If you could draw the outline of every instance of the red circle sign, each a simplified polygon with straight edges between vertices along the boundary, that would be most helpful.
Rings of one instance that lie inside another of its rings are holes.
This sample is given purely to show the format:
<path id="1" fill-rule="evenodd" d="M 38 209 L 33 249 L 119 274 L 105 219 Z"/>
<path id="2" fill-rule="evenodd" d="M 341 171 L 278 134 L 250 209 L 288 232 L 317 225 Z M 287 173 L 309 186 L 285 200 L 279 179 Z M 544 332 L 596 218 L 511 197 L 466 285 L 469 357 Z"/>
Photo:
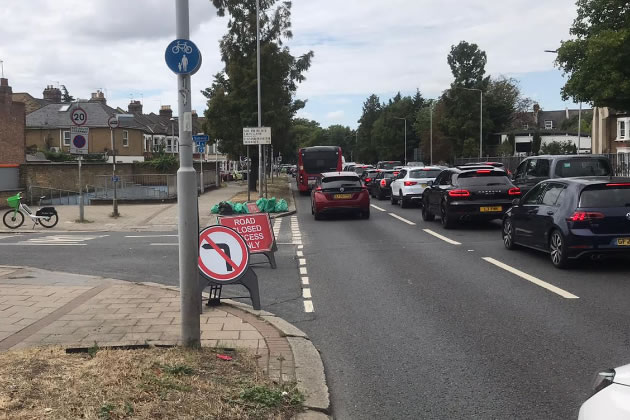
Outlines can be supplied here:
<path id="1" fill-rule="evenodd" d="M 87 120 L 87 115 L 86 111 L 81 108 L 78 107 L 71 110 L 70 117 L 73 124 L 77 126 L 82 126 L 86 124 Z"/>
<path id="2" fill-rule="evenodd" d="M 236 281 L 242 277 L 248 269 L 249 257 L 249 250 L 245 241 L 241 235 L 233 229 L 223 226 L 216 225 L 206 228 L 199 234 L 199 248 L 198 267 L 201 274 L 210 280 L 222 283 L 228 283 Z"/>
<path id="3" fill-rule="evenodd" d="M 118 127 L 119 125 L 119 121 L 117 117 L 115 116 L 113 116 L 108 119 L 108 124 L 110 128 L 114 129 Z"/>

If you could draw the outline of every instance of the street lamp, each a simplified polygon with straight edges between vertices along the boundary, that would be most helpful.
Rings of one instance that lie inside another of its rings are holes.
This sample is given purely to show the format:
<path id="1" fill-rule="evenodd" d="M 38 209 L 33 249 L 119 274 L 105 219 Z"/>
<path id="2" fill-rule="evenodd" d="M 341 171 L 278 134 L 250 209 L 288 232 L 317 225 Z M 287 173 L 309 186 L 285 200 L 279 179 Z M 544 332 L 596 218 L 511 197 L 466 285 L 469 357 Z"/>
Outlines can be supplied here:
<path id="1" fill-rule="evenodd" d="M 171 154 L 175 153 L 174 152 L 174 146 L 175 142 L 174 137 L 174 124 L 175 118 L 173 117 L 170 118 L 171 126 L 171 148 Z"/>
<path id="2" fill-rule="evenodd" d="M 404 143 L 404 163 L 406 166 L 407 162 L 407 135 L 406 122 L 406 118 L 398 117 L 393 117 L 394 119 L 403 120 L 404 120 L 404 126 L 405 124 L 404 131 L 404 138 L 405 136 Z"/>
<path id="3" fill-rule="evenodd" d="M 578 143 L 577 147 L 579 156 L 581 149 L 581 117 L 582 105 L 582 101 L 579 102 L 578 121 Z M 559 50 L 555 49 L 557 50 L 544 50 L 544 52 L 557 54 Z"/>
<path id="4" fill-rule="evenodd" d="M 433 149 L 432 151 L 433 135 L 432 137 L 433 131 L 432 118 L 434 102 L 432 101 L 431 100 L 430 111 L 430 164 L 432 167 L 433 163 Z"/>
<path id="5" fill-rule="evenodd" d="M 483 116 L 483 91 L 480 89 L 473 88 L 469 88 L 457 86 L 456 88 L 457 88 L 470 91 L 476 91 L 480 92 L 480 141 L 479 156 L 481 160 L 483 158 L 482 143 Z"/>

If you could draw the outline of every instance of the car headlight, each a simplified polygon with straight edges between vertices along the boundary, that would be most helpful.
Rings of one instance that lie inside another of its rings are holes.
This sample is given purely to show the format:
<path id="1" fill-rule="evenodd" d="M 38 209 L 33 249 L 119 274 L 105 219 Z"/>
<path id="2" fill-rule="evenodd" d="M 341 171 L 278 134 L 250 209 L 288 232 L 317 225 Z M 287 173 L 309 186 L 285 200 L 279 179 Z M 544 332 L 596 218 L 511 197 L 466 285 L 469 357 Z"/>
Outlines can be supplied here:
<path id="1" fill-rule="evenodd" d="M 593 385 L 593 395 L 597 393 L 613 383 L 615 375 L 615 369 L 607 369 L 597 373 L 594 380 Z"/>

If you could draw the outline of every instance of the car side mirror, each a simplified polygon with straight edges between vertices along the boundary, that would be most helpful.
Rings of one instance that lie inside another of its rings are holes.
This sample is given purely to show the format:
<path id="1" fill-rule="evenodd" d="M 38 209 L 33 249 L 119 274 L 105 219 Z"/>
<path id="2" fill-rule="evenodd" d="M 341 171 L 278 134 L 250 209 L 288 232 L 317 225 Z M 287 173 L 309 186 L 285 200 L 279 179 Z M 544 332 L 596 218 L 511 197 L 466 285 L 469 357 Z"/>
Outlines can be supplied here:
<path id="1" fill-rule="evenodd" d="M 512 205 L 514 206 L 518 206 L 520 203 L 520 199 L 517 198 L 512 200 Z"/>

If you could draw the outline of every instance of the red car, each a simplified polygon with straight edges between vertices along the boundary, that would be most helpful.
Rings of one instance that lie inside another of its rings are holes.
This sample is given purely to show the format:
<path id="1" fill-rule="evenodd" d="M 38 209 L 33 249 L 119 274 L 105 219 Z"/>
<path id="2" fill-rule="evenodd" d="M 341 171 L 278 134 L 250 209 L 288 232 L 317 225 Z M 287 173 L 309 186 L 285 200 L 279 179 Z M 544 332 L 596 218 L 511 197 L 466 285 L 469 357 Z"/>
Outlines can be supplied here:
<path id="1" fill-rule="evenodd" d="M 323 214 L 344 213 L 350 212 L 359 214 L 364 218 L 369 218 L 370 214 L 370 198 L 368 190 L 362 183 L 358 175 L 353 172 L 330 172 L 324 173 L 317 181 L 316 187 L 312 189 L 311 195 L 312 213 L 316 220 L 320 220 Z"/>

